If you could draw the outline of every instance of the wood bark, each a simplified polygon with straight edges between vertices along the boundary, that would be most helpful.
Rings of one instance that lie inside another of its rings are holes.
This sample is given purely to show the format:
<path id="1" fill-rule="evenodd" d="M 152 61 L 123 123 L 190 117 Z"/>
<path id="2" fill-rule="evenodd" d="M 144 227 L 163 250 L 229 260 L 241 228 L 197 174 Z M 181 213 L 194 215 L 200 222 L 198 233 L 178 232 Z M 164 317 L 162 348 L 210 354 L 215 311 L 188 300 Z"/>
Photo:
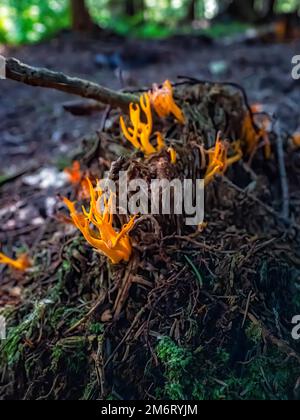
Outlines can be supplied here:
<path id="1" fill-rule="evenodd" d="M 65 75 L 64 73 L 51 71 L 47 69 L 29 66 L 14 58 L 8 58 L 6 61 L 6 77 L 13 80 L 24 83 L 28 85 L 54 89 L 86 98 L 95 100 L 110 106 L 113 107 L 119 107 L 127 113 L 130 102 L 138 102 L 139 98 L 134 95 L 112 90 L 95 83 L 82 79 Z"/>
<path id="2" fill-rule="evenodd" d="M 90 32 L 94 29 L 94 24 L 91 17 L 85 1 L 86 0 L 71 0 L 71 10 L 72 24 L 72 28 L 74 31 L 85 32 Z"/>

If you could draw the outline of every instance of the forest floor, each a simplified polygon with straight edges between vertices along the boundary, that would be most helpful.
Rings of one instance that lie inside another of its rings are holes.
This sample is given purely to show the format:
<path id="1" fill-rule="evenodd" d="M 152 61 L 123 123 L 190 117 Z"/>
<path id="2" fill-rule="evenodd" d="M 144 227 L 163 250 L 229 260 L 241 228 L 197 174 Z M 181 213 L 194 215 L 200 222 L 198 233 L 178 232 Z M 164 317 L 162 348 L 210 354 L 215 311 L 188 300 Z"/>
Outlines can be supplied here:
<path id="1" fill-rule="evenodd" d="M 10 81 L 1 81 L 0 128 L 1 161 L 0 178 L 0 243 L 4 252 L 12 256 L 17 249 L 28 249 L 33 256 L 36 252 L 48 262 L 42 264 L 44 272 L 26 278 L 12 274 L 5 267 L 0 267 L 0 306 L 9 308 L 8 313 L 12 313 L 15 305 L 21 312 L 12 316 L 15 329 L 18 321 L 24 327 L 24 316 L 32 310 L 27 291 L 35 277 L 38 284 L 33 289 L 39 298 L 46 298 L 44 291 L 51 285 L 55 288 L 54 275 L 62 276 L 75 275 L 64 258 L 66 241 L 53 260 L 53 250 L 65 236 L 55 236 L 55 215 L 57 211 L 57 193 L 69 188 L 61 174 L 63 168 L 70 165 L 73 157 L 80 152 L 83 137 L 88 138 L 100 129 L 103 112 L 97 112 L 87 116 L 74 116 L 64 110 L 63 105 L 72 100 L 78 99 L 59 92 L 30 87 Z M 66 33 L 38 45 L 2 50 L 3 55 L 13 56 L 28 64 L 59 71 L 90 80 L 111 88 L 139 89 L 169 79 L 176 82 L 178 76 L 186 76 L 205 81 L 234 82 L 242 86 L 247 93 L 249 103 L 261 103 L 265 112 L 278 119 L 287 143 L 289 135 L 300 130 L 300 83 L 291 78 L 291 58 L 299 53 L 298 43 L 285 44 L 261 42 L 224 44 L 195 38 L 177 38 L 161 41 L 141 41 L 110 37 L 101 40 L 78 38 Z M 181 322 L 190 322 L 189 335 L 195 326 L 193 318 L 173 324 L 171 335 L 175 341 L 162 341 L 154 360 L 154 366 L 143 386 L 131 384 L 127 391 L 122 377 L 116 378 L 110 388 L 111 396 L 123 398 L 152 398 L 156 397 L 183 398 L 187 395 L 194 398 L 227 398 L 260 397 L 262 392 L 266 398 L 299 397 L 299 359 L 292 354 L 293 343 L 288 344 L 288 323 L 295 314 L 282 307 L 292 296 L 289 291 L 280 303 L 275 293 L 265 298 L 265 303 L 274 319 L 271 323 L 277 334 L 256 323 L 254 314 L 246 335 L 260 354 L 254 356 L 246 345 L 244 338 L 232 335 L 230 339 L 247 347 L 248 357 L 243 359 L 244 366 L 257 356 L 260 362 L 251 367 L 246 380 L 240 375 L 241 365 L 235 375 L 219 377 L 218 372 L 234 363 L 245 349 L 221 349 L 207 369 L 204 380 L 200 383 L 181 383 L 179 378 L 184 370 L 189 371 L 192 360 L 201 348 L 191 350 L 174 343 L 190 342 L 179 337 L 184 328 Z M 54 337 L 49 331 L 53 326 L 46 325 L 47 316 L 43 316 L 33 328 L 39 329 L 41 334 L 34 342 L 21 330 L 22 346 L 27 346 L 24 368 L 17 381 L 5 367 L 1 381 L 3 386 L 0 396 L 7 397 L 35 398 L 36 392 L 40 398 L 93 398 L 106 393 L 96 391 L 97 386 L 106 387 L 98 376 L 96 359 L 101 343 L 93 351 L 90 336 L 102 336 L 103 324 L 94 320 L 90 326 L 88 344 L 80 336 Z M 283 287 L 293 277 L 293 289 L 300 277 L 300 257 L 296 248 L 299 233 L 276 233 L 272 230 L 273 239 L 286 241 L 280 249 L 268 249 L 282 259 L 276 267 L 275 261 L 260 265 L 258 276 L 263 277 L 266 270 L 270 271 L 262 287 L 265 293 L 267 285 L 280 292 L 279 282 Z M 290 175 L 295 183 L 291 188 L 290 197 L 294 223 L 299 223 L 300 194 L 295 185 L 299 185 L 300 156 L 298 150 L 292 153 L 288 146 Z M 87 301 L 73 287 L 68 289 L 68 299 L 75 295 L 80 309 L 69 308 L 70 319 L 66 323 L 69 327 L 95 302 L 96 290 L 92 290 Z M 224 325 L 225 315 L 219 315 L 214 296 L 207 293 L 204 306 L 212 306 L 219 323 L 218 329 L 228 332 L 233 325 Z M 13 337 L 10 342 L 12 355 L 8 355 L 8 365 L 14 372 L 20 362 L 20 341 L 16 344 Z M 245 231 L 233 228 L 224 239 L 225 249 L 231 239 L 239 248 L 243 246 L 242 236 L 248 232 L 245 224 Z M 75 348 L 74 365 L 66 367 L 70 374 L 67 379 L 62 377 L 62 352 L 72 353 Z M 44 373 L 43 391 L 37 392 L 38 378 L 37 368 L 27 364 L 45 358 L 38 374 Z M 257 239 L 265 238 L 261 249 L 273 243 L 261 225 L 263 218 L 257 222 Z M 96 364 L 96 368 L 89 368 L 89 378 L 82 374 L 86 361 L 84 351 L 89 348 L 91 358 Z M 251 292 L 251 288 L 243 287 L 241 292 L 246 305 L 255 300 L 254 294 L 262 293 L 261 289 Z M 54 308 L 50 321 L 57 320 L 59 332 L 63 327 L 63 308 Z M 237 275 L 241 261 L 237 259 L 223 267 L 230 279 L 233 272 Z M 265 342 L 259 342 L 261 329 L 274 345 L 266 359 Z M 122 76 L 108 64 L 121 58 L 124 69 Z M 255 253 L 251 244 L 255 235 L 252 231 L 248 243 L 248 264 Z M 109 56 L 109 62 L 101 68 L 95 64 L 95 56 L 102 54 L 99 60 Z M 86 259 L 76 254 L 72 245 L 71 252 L 79 267 Z M 136 372 L 137 378 L 147 365 L 141 354 L 140 367 Z M 280 194 L 272 202 L 278 211 L 282 204 Z M 220 228 L 212 222 L 212 230 L 220 240 Z M 52 364 L 54 375 L 50 375 L 45 368 L 47 361 Z M 129 364 L 138 358 L 135 349 L 132 356 L 127 354 Z M 276 353 L 286 345 L 283 359 Z M 169 353 L 174 355 L 174 366 L 168 362 Z M 300 309 L 299 298 L 290 311 Z M 276 370 L 277 363 L 286 363 L 285 368 Z M 235 296 L 231 296 L 230 311 L 233 311 Z M 103 352 L 110 354 L 111 340 Z M 175 319 L 181 309 L 177 307 L 172 315 Z M 94 269 L 94 261 L 88 268 L 89 276 Z M 158 372 L 158 359 L 165 369 Z M 281 310 L 284 314 L 283 328 L 280 320 Z M 76 372 L 83 381 L 73 379 Z M 211 274 L 212 270 L 209 262 L 206 271 Z M 191 286 L 191 294 L 200 293 L 195 289 Z M 257 374 L 262 376 L 261 383 L 257 383 Z M 224 262 L 221 258 L 218 262 L 220 270 Z M 41 253 L 41 243 L 45 247 L 43 257 Z M 80 287 L 86 294 L 86 283 Z M 282 254 L 289 255 L 288 264 Z M 209 394 L 205 386 L 214 390 Z M 123 360 L 127 359 L 125 348 Z M 198 308 L 198 315 L 204 309 Z M 165 325 L 162 331 L 169 331 Z M 169 283 L 166 288 L 174 287 Z"/>

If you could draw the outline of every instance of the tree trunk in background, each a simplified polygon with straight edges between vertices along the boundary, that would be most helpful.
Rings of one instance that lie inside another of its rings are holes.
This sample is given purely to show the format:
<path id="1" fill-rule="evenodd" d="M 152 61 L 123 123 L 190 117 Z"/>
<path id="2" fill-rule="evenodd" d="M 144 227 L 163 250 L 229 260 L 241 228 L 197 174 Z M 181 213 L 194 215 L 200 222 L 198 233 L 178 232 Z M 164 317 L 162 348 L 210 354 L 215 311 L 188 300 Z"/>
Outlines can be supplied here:
<path id="1" fill-rule="evenodd" d="M 228 9 L 228 12 L 234 17 L 241 20 L 251 22 L 256 21 L 259 17 L 255 10 L 255 0 L 233 0 Z"/>
<path id="2" fill-rule="evenodd" d="M 192 22 L 196 20 L 196 12 L 197 0 L 190 0 L 188 7 L 187 14 L 187 21 Z"/>
<path id="3" fill-rule="evenodd" d="M 130 17 L 135 16 L 136 13 L 135 2 L 134 0 L 125 0 L 125 14 Z"/>
<path id="4" fill-rule="evenodd" d="M 132 17 L 137 15 L 138 13 L 141 17 L 143 21 L 145 5 L 144 0 L 125 0 L 124 3 L 124 9 L 123 9 L 126 16 Z"/>
<path id="5" fill-rule="evenodd" d="M 72 25 L 72 29 L 76 31 L 87 32 L 93 31 L 94 25 L 85 2 L 85 0 L 71 0 L 71 5 Z"/>
<path id="6" fill-rule="evenodd" d="M 275 15 L 275 8 L 276 0 L 268 0 L 268 8 L 266 16 L 267 19 L 272 19 Z"/>
<path id="7" fill-rule="evenodd" d="M 263 23 L 265 21 L 269 21 L 273 19 L 275 15 L 275 10 L 276 0 L 263 0 L 259 9 L 256 9 L 255 6 L 256 0 L 233 0 L 229 6 L 227 12 L 235 18 L 248 22 L 259 22 Z"/>

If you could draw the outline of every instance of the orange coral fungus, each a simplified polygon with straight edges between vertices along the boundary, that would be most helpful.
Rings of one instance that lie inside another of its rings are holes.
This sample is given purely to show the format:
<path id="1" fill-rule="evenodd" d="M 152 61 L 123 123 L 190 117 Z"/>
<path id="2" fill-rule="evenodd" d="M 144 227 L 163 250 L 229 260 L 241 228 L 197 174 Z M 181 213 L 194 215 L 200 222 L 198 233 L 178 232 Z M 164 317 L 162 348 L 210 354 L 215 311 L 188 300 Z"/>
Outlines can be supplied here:
<path id="1" fill-rule="evenodd" d="M 274 26 L 274 31 L 278 42 L 282 42 L 286 39 L 288 30 L 287 25 L 288 24 L 284 21 L 282 20 L 277 22 L 276 22 Z"/>
<path id="2" fill-rule="evenodd" d="M 269 117 L 265 116 L 262 119 L 259 128 L 255 128 L 253 119 L 252 118 L 250 112 L 248 112 L 245 117 L 243 122 L 242 131 L 242 136 L 241 134 L 242 141 L 246 146 L 246 152 L 252 157 L 260 146 L 265 146 L 265 155 L 268 160 L 271 155 L 271 147 L 268 132 L 268 126 L 270 125 L 270 121 Z M 262 144 L 259 143 L 262 139 Z"/>
<path id="3" fill-rule="evenodd" d="M 228 157 L 227 155 L 227 168 L 237 162 L 242 159 L 243 155 L 243 153 L 241 147 L 241 143 L 238 139 L 237 141 L 230 143 L 228 150 L 232 152 L 232 153 L 233 154 Z"/>
<path id="4" fill-rule="evenodd" d="M 255 103 L 253 104 L 252 104 L 250 108 L 251 108 L 252 113 L 262 113 L 263 111 L 263 105 L 259 103 Z"/>
<path id="5" fill-rule="evenodd" d="M 82 176 L 80 165 L 81 164 L 77 161 L 74 161 L 71 168 L 65 168 L 64 171 L 67 175 L 70 182 L 70 183 L 74 184 L 78 184 L 81 180 Z"/>
<path id="6" fill-rule="evenodd" d="M 70 212 L 71 217 L 75 226 L 79 229 L 88 243 L 97 251 L 105 255 L 115 264 L 123 260 L 128 261 L 132 252 L 132 248 L 130 239 L 128 235 L 129 231 L 133 228 L 135 217 L 132 217 L 127 225 L 124 225 L 119 233 L 113 228 L 112 201 L 113 197 L 111 193 L 109 200 L 104 199 L 104 210 L 101 212 L 99 204 L 103 194 L 101 190 L 94 189 L 89 179 L 88 181 L 90 190 L 90 208 L 87 212 L 83 207 L 83 213 L 79 213 L 76 211 L 75 204 L 66 198 L 63 199 Z"/>
<path id="7" fill-rule="evenodd" d="M 126 139 L 137 149 L 142 151 L 146 155 L 150 155 L 159 151 L 164 147 L 164 139 L 160 133 L 156 133 L 157 139 L 157 147 L 155 148 L 150 142 L 150 138 L 152 133 L 153 125 L 151 106 L 149 97 L 146 93 L 140 97 L 140 105 L 132 103 L 130 105 L 130 112 L 129 116 L 133 127 L 126 127 L 124 120 L 122 116 L 120 118 L 120 122 L 121 128 Z M 146 122 L 141 122 L 141 109 L 144 113 L 146 118 Z"/>
<path id="8" fill-rule="evenodd" d="M 247 149 L 247 153 L 251 155 L 254 154 L 258 146 L 261 135 L 260 130 L 256 130 L 253 121 L 249 112 L 248 112 L 245 117 L 243 122 L 242 131 L 242 139 L 246 144 Z"/>
<path id="9" fill-rule="evenodd" d="M 176 164 L 177 160 L 177 155 L 176 151 L 173 147 L 169 147 L 168 149 L 168 153 L 170 154 L 171 163 L 173 164 Z"/>
<path id="10" fill-rule="evenodd" d="M 300 148 L 300 132 L 296 132 L 292 137 L 293 144 L 298 148 L 299 146 Z"/>
<path id="11" fill-rule="evenodd" d="M 76 188 L 76 193 L 77 197 L 81 200 L 90 198 L 89 197 L 89 187 L 87 183 L 86 178 L 84 178 L 84 174 L 81 170 L 80 164 L 78 161 L 74 161 L 71 168 L 66 168 L 64 171 L 67 175 L 70 183 L 74 185 Z"/>
<path id="12" fill-rule="evenodd" d="M 90 198 L 89 189 L 89 185 L 87 181 L 87 178 L 83 178 L 80 182 L 80 186 L 77 197 L 78 197 L 79 200 L 83 200 L 88 199 Z"/>
<path id="13" fill-rule="evenodd" d="M 205 185 L 208 185 L 213 179 L 217 174 L 223 175 L 230 166 L 238 161 L 242 158 L 242 153 L 239 141 L 235 142 L 230 145 L 226 142 L 222 141 L 220 137 L 220 132 L 218 134 L 216 142 L 215 147 L 211 149 L 206 152 L 209 156 L 209 160 L 205 176 L 204 175 Z M 228 153 L 231 147 L 233 155 L 228 158 Z"/>
<path id="14" fill-rule="evenodd" d="M 15 260 L 12 259 L 0 252 L 0 264 L 5 264 L 19 271 L 25 271 L 32 266 L 32 263 L 27 254 L 22 254 Z"/>
<path id="15" fill-rule="evenodd" d="M 185 122 L 185 118 L 183 112 L 176 104 L 173 97 L 173 89 L 171 84 L 169 80 L 166 80 L 163 84 L 162 88 L 160 88 L 154 83 L 152 91 L 149 92 L 149 96 L 152 104 L 158 116 L 162 118 L 169 116 L 172 113 L 178 121 L 182 124 L 186 123 Z"/>

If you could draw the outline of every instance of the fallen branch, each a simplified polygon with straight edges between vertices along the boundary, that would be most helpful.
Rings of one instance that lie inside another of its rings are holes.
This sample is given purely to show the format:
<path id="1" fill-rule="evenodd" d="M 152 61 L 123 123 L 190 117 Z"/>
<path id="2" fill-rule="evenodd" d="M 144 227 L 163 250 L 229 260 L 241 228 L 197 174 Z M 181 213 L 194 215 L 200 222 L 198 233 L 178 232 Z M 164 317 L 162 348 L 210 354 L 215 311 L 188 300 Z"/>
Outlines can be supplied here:
<path id="1" fill-rule="evenodd" d="M 55 72 L 47 69 L 34 67 L 25 64 L 14 58 L 6 58 L 6 78 L 23 83 L 28 85 L 54 89 L 86 98 L 95 100 L 115 108 L 120 107 L 123 111 L 128 112 L 128 107 L 131 102 L 138 102 L 138 97 L 128 93 L 117 92 L 92 82 L 82 79 L 74 77 L 70 77 L 61 72 Z"/>

